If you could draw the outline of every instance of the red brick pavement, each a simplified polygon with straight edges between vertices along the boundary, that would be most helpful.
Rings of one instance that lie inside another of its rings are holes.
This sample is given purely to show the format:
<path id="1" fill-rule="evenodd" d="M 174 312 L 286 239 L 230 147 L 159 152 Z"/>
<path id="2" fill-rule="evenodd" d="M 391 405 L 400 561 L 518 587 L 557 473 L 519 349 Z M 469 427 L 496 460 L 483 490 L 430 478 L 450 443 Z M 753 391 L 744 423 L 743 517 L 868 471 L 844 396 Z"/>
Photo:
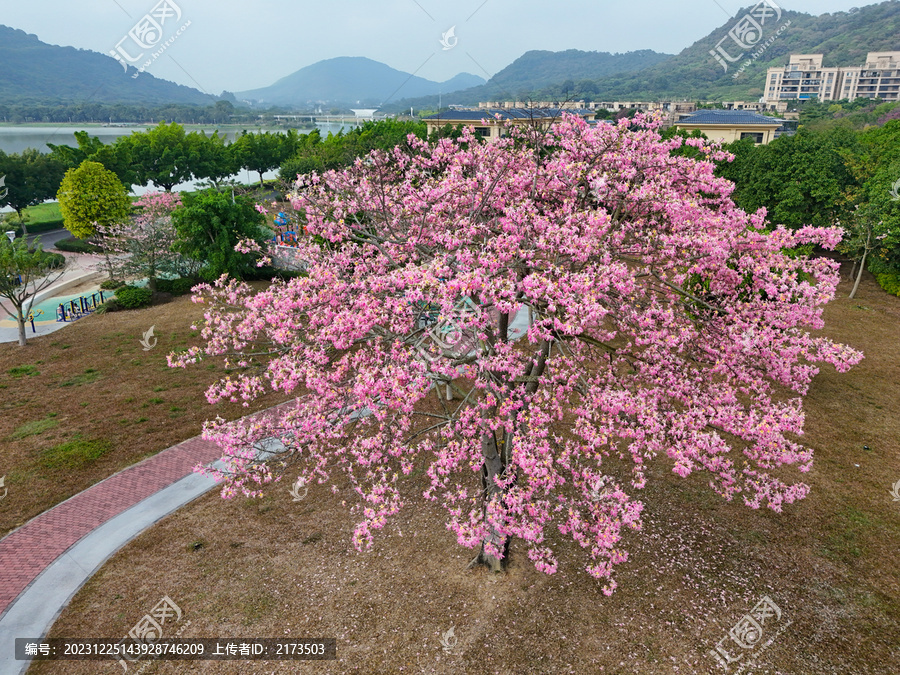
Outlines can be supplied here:
<path id="1" fill-rule="evenodd" d="M 214 462 L 222 456 L 221 449 L 214 443 L 195 437 L 162 452 L 114 475 L 41 514 L 7 536 L 0 541 L 0 616 L 40 573 L 79 540 L 97 527 L 151 495 L 191 473 L 194 466 Z"/>

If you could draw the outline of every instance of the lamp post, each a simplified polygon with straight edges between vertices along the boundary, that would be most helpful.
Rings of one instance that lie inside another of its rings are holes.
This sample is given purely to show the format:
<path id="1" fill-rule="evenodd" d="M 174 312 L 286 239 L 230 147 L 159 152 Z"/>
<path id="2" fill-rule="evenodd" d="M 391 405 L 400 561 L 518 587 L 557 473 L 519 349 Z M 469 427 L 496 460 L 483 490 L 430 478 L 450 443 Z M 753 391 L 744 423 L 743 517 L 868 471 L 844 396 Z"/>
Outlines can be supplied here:
<path id="1" fill-rule="evenodd" d="M 13 243 L 15 238 L 15 234 L 16 234 L 14 230 L 4 232 L 9 239 L 11 244 L 12 243 Z"/>

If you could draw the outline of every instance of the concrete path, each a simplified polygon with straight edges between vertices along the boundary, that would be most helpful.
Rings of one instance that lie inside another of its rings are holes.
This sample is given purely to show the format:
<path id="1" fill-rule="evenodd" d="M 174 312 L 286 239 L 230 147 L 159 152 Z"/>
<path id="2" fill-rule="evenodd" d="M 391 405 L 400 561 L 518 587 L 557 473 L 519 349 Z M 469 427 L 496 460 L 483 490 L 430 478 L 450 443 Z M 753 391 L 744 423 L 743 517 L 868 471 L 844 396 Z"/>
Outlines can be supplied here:
<path id="1" fill-rule="evenodd" d="M 37 234 L 29 234 L 27 238 L 29 245 L 32 245 L 36 239 L 40 238 L 40 241 L 44 250 L 48 250 L 55 249 L 56 242 L 71 237 L 71 233 L 64 229 L 59 229 Z M 65 254 L 67 252 L 58 251 Z"/>
<path id="2" fill-rule="evenodd" d="M 40 638 L 45 635 L 77 590 L 118 550 L 147 528 L 214 487 L 212 478 L 193 473 L 193 466 L 213 463 L 221 457 L 221 448 L 197 437 L 170 448 L 114 475 L 38 516 L 0 540 L 0 675 L 17 675 L 26 671 L 29 662 L 13 660 L 15 638 Z"/>

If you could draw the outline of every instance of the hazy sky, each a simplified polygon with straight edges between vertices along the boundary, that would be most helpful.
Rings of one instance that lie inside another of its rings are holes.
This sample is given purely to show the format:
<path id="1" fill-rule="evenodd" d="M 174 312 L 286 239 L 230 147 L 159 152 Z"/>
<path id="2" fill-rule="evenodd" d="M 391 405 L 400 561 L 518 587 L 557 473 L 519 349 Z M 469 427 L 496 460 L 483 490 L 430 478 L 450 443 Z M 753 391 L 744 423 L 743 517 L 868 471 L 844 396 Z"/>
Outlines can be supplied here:
<path id="1" fill-rule="evenodd" d="M 183 24 L 191 23 L 147 69 L 151 74 L 215 94 L 265 86 L 315 61 L 338 56 L 364 56 L 428 79 L 442 81 L 464 71 L 488 78 L 530 49 L 622 52 L 647 48 L 674 54 L 733 19 L 740 9 L 756 4 L 749 0 L 566 0 L 557 4 L 543 0 L 263 0 L 0 0 L 0 23 L 37 35 L 44 42 L 109 53 L 160 2 L 174 3 L 181 16 L 171 7 L 162 25 L 163 41 L 170 39 Z M 842 11 L 868 4 L 865 0 L 775 0 L 781 8 L 815 14 Z M 139 52 L 130 38 L 121 43 L 127 54 L 136 56 Z M 453 34 L 441 39 L 453 27 Z"/>

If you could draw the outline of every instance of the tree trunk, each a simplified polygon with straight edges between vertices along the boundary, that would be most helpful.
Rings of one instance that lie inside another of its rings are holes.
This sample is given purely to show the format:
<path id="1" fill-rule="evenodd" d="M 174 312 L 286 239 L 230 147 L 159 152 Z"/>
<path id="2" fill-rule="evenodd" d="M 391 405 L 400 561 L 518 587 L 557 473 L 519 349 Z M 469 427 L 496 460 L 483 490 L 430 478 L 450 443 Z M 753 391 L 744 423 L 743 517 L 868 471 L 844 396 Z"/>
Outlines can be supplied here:
<path id="1" fill-rule="evenodd" d="M 21 307 L 17 308 L 17 313 L 18 341 L 18 345 L 22 347 L 26 346 L 26 324 L 22 309 Z"/>
<path id="2" fill-rule="evenodd" d="M 502 475 L 505 468 L 503 460 L 499 454 L 495 434 L 491 431 L 482 435 L 481 442 L 484 463 L 482 469 L 482 486 L 484 491 L 483 506 L 483 512 L 486 517 L 489 504 L 495 499 L 501 499 L 503 490 L 496 484 L 496 478 Z M 509 542 L 508 538 L 491 526 L 486 533 L 478 555 L 469 564 L 469 568 L 482 564 L 486 566 L 493 572 L 501 572 L 508 556 Z M 502 559 L 486 552 L 485 545 L 491 543 L 502 552 Z"/>
<path id="3" fill-rule="evenodd" d="M 27 240 L 28 233 L 24 215 L 21 211 L 17 210 L 16 212 L 19 218 L 20 223 L 22 228 L 22 237 Z"/>
<path id="4" fill-rule="evenodd" d="M 863 273 L 865 269 L 865 262 L 868 251 L 868 248 L 866 248 L 863 255 L 862 259 L 860 263 L 859 269 L 853 288 L 849 296 L 849 299 L 854 299 L 856 293 Z"/>
<path id="5" fill-rule="evenodd" d="M 481 447 L 484 460 L 482 468 L 482 486 L 484 491 L 483 512 L 485 520 L 489 504 L 495 499 L 501 499 L 504 491 L 495 480 L 502 476 L 512 461 L 514 434 L 505 434 L 503 442 L 502 453 L 498 448 L 496 437 L 492 430 L 481 436 Z M 493 527 L 489 527 L 484 537 L 479 553 L 469 564 L 470 569 L 480 564 L 487 566 L 493 573 L 502 571 L 508 560 L 510 538 Z M 538 390 L 538 379 L 544 374 L 550 351 L 550 342 L 542 341 L 529 373 L 529 380 L 525 385 L 526 392 L 532 394 Z M 526 431 L 523 425 L 518 424 L 519 415 L 525 410 L 513 414 L 512 427 L 522 433 Z M 500 558 L 486 552 L 484 546 L 490 543 L 503 554 Z M 500 327 L 504 336 L 508 329 L 509 316 L 501 316 Z"/>

